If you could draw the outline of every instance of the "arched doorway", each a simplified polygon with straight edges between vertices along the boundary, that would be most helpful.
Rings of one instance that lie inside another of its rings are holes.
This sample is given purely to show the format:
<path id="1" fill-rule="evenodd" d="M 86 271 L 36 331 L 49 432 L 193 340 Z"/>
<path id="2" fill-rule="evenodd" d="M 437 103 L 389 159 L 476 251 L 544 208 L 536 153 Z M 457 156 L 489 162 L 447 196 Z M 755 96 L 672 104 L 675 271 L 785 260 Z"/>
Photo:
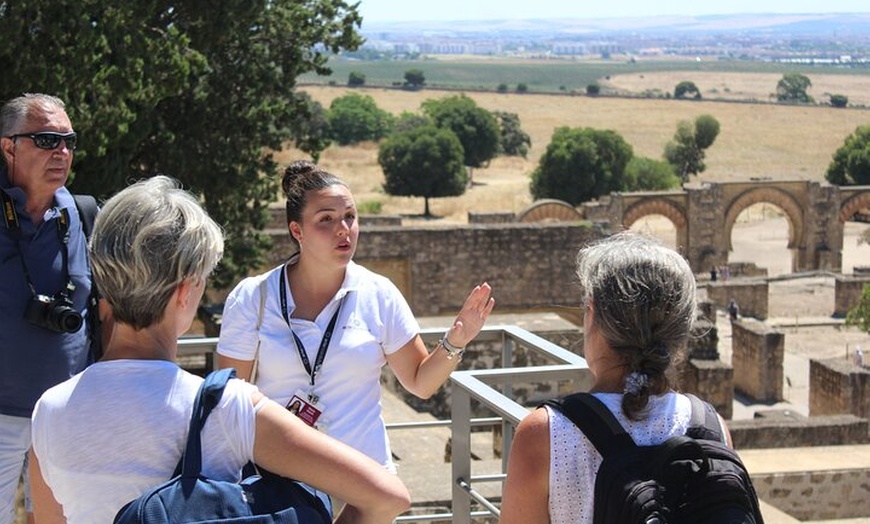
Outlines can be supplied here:
<path id="1" fill-rule="evenodd" d="M 793 257 L 789 247 L 791 233 L 788 219 L 782 208 L 767 202 L 759 202 L 744 208 L 737 216 L 732 228 L 730 241 L 731 249 L 728 254 L 729 265 L 751 264 L 766 271 L 768 276 L 775 276 L 792 273 Z"/>

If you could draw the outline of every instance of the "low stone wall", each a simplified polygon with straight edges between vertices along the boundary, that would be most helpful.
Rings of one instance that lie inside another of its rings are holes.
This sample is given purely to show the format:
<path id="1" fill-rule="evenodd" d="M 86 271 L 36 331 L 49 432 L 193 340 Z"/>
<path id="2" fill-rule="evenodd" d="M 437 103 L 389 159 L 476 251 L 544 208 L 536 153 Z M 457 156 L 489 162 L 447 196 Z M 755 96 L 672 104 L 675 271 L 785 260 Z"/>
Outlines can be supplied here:
<path id="1" fill-rule="evenodd" d="M 831 520 L 870 517 L 870 470 L 865 469 L 775 473 L 756 475 L 751 475 L 755 489 L 760 499 L 801 521 Z"/>
<path id="2" fill-rule="evenodd" d="M 580 247 L 603 236 L 602 232 L 587 223 L 511 223 L 507 224 L 478 224 L 422 227 L 362 226 L 354 261 L 391 279 L 399 288 L 417 316 L 449 315 L 458 312 L 472 287 L 484 281 L 493 286 L 498 312 L 551 311 L 580 308 L 580 295 L 575 274 L 576 256 Z M 292 250 L 286 231 L 277 232 L 272 238 L 274 246 L 266 267 L 273 267 L 286 259 Z"/>
<path id="3" fill-rule="evenodd" d="M 731 420 L 727 422 L 735 449 L 762 449 L 808 447 L 819 445 L 853 445 L 870 443 L 870 427 L 866 418 L 860 418 L 853 415 L 828 415 L 807 417 L 791 410 L 772 410 L 757 413 L 754 419 Z"/>
<path id="4" fill-rule="evenodd" d="M 512 212 L 468 212 L 468 224 L 496 224 L 515 223 L 517 219 L 516 214 Z"/>
<path id="5" fill-rule="evenodd" d="M 749 317 L 764 320 L 768 318 L 769 288 L 767 281 L 758 279 L 731 279 L 727 281 L 708 282 L 703 286 L 706 287 L 708 299 L 712 301 L 718 308 L 725 309 L 731 300 L 735 300 L 739 307 L 741 317 Z"/>
<path id="6" fill-rule="evenodd" d="M 732 365 L 734 369 L 734 389 L 753 399 L 763 402 L 777 402 L 782 400 L 784 348 L 784 334 L 770 327 L 765 323 L 750 319 L 741 319 L 732 322 Z"/>
<path id="7" fill-rule="evenodd" d="M 860 367 L 845 358 L 832 358 L 834 359 L 810 360 L 810 394 L 809 411 L 811 415 L 818 415 L 850 413 L 859 417 L 870 418 L 870 367 Z"/>
<path id="8" fill-rule="evenodd" d="M 870 275 L 855 276 L 843 275 L 835 275 L 835 303 L 833 316 L 840 318 L 844 318 L 850 309 L 854 307 L 859 302 L 862 295 L 864 287 L 870 283 Z"/>
<path id="9" fill-rule="evenodd" d="M 692 359 L 685 364 L 681 374 L 680 390 L 687 393 L 691 393 L 712 404 L 723 418 L 730 419 L 733 415 L 733 404 L 734 392 L 733 383 L 734 371 L 732 367 L 718 360 Z"/>

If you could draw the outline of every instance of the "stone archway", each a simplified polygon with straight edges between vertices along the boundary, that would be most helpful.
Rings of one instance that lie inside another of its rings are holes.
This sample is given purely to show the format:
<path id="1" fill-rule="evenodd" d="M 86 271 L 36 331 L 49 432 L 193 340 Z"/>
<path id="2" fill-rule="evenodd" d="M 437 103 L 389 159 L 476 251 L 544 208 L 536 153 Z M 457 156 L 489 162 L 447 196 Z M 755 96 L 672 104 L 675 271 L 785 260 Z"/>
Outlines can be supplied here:
<path id="1" fill-rule="evenodd" d="M 804 224 L 803 211 L 797 201 L 789 194 L 777 188 L 769 187 L 762 187 L 748 190 L 732 201 L 725 214 L 724 228 L 724 236 L 725 246 L 728 251 L 732 251 L 733 247 L 731 238 L 734 225 L 740 213 L 750 206 L 759 203 L 770 203 L 779 207 L 785 213 L 789 229 L 788 242 L 787 248 L 793 250 L 798 248 L 801 244 Z"/>
<path id="2" fill-rule="evenodd" d="M 565 201 L 554 199 L 542 199 L 535 202 L 525 210 L 518 214 L 517 220 L 524 223 L 543 222 L 568 222 L 579 221 L 583 219 L 582 213 Z"/>
<path id="3" fill-rule="evenodd" d="M 870 193 L 864 192 L 863 193 L 859 193 L 843 202 L 840 207 L 839 218 L 840 223 L 844 223 L 848 221 L 861 209 L 870 208 Z"/>
<path id="4" fill-rule="evenodd" d="M 622 224 L 626 229 L 630 228 L 635 222 L 644 217 L 651 215 L 662 215 L 669 219 L 675 227 L 676 231 L 676 246 L 678 251 L 684 252 L 688 245 L 688 219 L 684 210 L 675 204 L 665 199 L 659 198 L 641 200 L 640 202 L 631 206 L 624 212 Z"/>

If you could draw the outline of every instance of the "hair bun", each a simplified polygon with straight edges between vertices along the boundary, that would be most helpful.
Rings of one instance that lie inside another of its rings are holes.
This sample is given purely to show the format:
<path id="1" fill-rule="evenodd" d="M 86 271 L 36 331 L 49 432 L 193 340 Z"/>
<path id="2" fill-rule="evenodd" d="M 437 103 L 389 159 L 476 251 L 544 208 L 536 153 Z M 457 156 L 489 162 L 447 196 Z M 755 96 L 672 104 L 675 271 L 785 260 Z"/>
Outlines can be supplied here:
<path id="1" fill-rule="evenodd" d="M 317 165 L 308 160 L 298 160 L 289 164 L 285 169 L 282 181 L 282 188 L 286 196 L 289 193 L 291 187 L 296 180 L 306 175 L 317 171 Z"/>

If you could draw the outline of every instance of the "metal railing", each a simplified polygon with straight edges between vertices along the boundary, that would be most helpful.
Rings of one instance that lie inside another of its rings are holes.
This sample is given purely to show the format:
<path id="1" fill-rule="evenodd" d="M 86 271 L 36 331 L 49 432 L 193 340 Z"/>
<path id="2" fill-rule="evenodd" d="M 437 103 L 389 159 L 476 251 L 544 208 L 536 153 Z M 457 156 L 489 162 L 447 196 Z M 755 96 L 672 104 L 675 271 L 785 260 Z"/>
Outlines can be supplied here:
<path id="1" fill-rule="evenodd" d="M 399 422 L 386 425 L 389 431 L 443 427 L 450 426 L 452 444 L 451 449 L 452 505 L 451 512 L 399 516 L 395 522 L 425 522 L 451 520 L 455 524 L 470 524 L 473 518 L 498 517 L 499 508 L 473 487 L 477 483 L 502 482 L 505 478 L 508 456 L 515 428 L 530 411 L 514 400 L 513 388 L 517 384 L 557 381 L 571 381 L 575 390 L 588 390 L 592 381 L 585 359 L 520 327 L 505 325 L 484 327 L 474 343 L 501 343 L 501 368 L 456 371 L 451 374 L 451 419 L 422 422 Z M 471 431 L 473 427 L 497 425 L 501 424 L 503 440 L 501 474 L 473 476 L 472 471 Z M 178 357 L 204 355 L 206 370 L 213 369 L 213 355 L 218 338 L 210 337 L 179 338 Z M 511 367 L 517 348 L 542 356 L 549 364 L 525 367 Z M 443 333 L 443 328 L 422 329 L 421 336 L 430 347 Z M 472 401 L 494 413 L 492 417 L 472 418 Z M 480 507 L 472 510 L 472 503 Z"/>

